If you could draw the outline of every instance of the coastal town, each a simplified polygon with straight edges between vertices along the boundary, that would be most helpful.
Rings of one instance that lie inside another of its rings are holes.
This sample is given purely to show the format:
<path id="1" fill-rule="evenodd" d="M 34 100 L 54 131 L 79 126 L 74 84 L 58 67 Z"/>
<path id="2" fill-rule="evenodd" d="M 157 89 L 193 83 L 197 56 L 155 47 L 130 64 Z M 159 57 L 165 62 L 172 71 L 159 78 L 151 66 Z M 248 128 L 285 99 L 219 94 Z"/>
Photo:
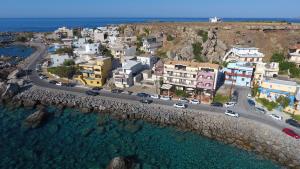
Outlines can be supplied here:
<path id="1" fill-rule="evenodd" d="M 0 62 L 1 70 L 9 69 L 6 82 L 1 82 L 2 98 L 4 103 L 6 98 L 15 98 L 16 104 L 36 106 L 38 104 L 54 104 L 63 107 L 80 108 L 81 111 L 86 113 L 96 111 L 115 111 L 120 113 L 119 117 L 127 119 L 135 119 L 137 109 L 143 113 L 139 119 L 145 119 L 152 122 L 174 124 L 170 117 L 175 116 L 180 122 L 180 116 L 188 114 L 189 120 L 199 118 L 198 113 L 220 115 L 210 124 L 215 126 L 218 122 L 228 118 L 236 123 L 243 124 L 245 130 L 252 128 L 259 130 L 259 125 L 255 127 L 246 123 L 244 119 L 253 121 L 257 123 L 270 126 L 294 141 L 300 139 L 299 133 L 300 109 L 300 42 L 294 43 L 284 50 L 289 52 L 273 51 L 271 55 L 263 52 L 258 46 L 241 44 L 223 44 L 216 36 L 219 25 L 223 24 L 221 18 L 209 18 L 209 29 L 197 29 L 195 35 L 200 41 L 191 45 L 194 49 L 175 49 L 181 52 L 163 52 L 167 48 L 171 48 L 169 44 L 175 44 L 178 35 L 144 28 L 138 34 L 124 25 L 110 25 L 94 28 L 73 28 L 61 27 L 52 32 L 31 34 L 23 43 L 36 48 L 36 52 L 22 62 L 16 69 L 4 61 Z M 38 118 L 43 116 L 40 111 L 27 118 Z M 262 26 L 262 29 L 279 29 L 278 26 Z M 158 110 L 166 114 L 163 118 L 157 115 Z M 211 137 L 211 135 L 201 131 L 204 136 Z M 196 126 L 200 125 L 191 121 L 187 121 Z M 190 31 L 183 27 L 182 32 Z M 248 26 L 250 31 L 255 26 Z M 287 141 L 286 137 L 281 137 L 282 140 Z M 288 160 L 280 162 L 286 164 Z M 25 33 L 19 36 L 29 35 Z M 229 29 L 227 25 L 224 29 Z"/>

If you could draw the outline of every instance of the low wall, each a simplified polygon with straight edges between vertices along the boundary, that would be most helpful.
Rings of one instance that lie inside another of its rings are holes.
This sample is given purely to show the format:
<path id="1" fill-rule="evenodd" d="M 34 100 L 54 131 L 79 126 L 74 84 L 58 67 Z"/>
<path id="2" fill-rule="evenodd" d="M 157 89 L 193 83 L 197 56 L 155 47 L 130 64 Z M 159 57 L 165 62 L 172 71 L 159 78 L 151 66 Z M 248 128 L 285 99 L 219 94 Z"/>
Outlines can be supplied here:
<path id="1" fill-rule="evenodd" d="M 111 113 L 112 116 L 121 119 L 141 119 L 149 122 L 162 124 L 163 125 L 171 125 L 186 130 L 192 130 L 204 136 L 221 141 L 227 144 L 231 144 L 238 147 L 264 156 L 290 168 L 300 168 L 300 142 L 292 138 L 287 136 L 280 131 L 267 125 L 243 118 L 232 118 L 216 113 L 201 111 L 176 109 L 172 107 L 153 104 L 147 105 L 132 101 L 103 97 L 93 97 L 78 93 L 66 92 L 36 87 L 32 87 L 32 88 L 14 97 L 14 101 L 25 106 L 33 106 L 37 104 L 50 105 L 57 105 L 61 107 L 68 107 L 79 108 L 84 112 L 90 112 L 92 111 L 106 113 Z"/>

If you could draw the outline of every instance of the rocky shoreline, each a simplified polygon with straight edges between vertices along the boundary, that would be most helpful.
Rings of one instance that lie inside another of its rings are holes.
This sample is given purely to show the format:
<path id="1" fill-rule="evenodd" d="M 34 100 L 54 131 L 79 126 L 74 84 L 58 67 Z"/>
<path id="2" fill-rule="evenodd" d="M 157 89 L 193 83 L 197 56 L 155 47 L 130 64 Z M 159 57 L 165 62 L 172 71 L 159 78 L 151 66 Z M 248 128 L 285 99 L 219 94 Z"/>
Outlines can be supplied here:
<path id="1" fill-rule="evenodd" d="M 249 120 L 241 118 L 238 119 L 227 117 L 221 114 L 212 113 L 208 112 L 191 110 L 179 110 L 172 107 L 161 106 L 155 104 L 147 105 L 132 101 L 103 97 L 93 97 L 78 93 L 59 91 L 52 89 L 46 89 L 34 86 L 12 98 L 13 106 L 35 107 L 39 109 L 51 105 L 57 106 L 61 109 L 68 108 L 75 108 L 79 109 L 84 113 L 89 113 L 93 112 L 100 113 L 108 113 L 113 117 L 122 120 L 138 120 L 140 119 L 145 121 L 162 125 L 169 125 L 177 127 L 181 129 L 195 132 L 206 137 L 218 140 L 226 144 L 230 144 L 245 150 L 254 152 L 267 158 L 275 161 L 284 166 L 291 168 L 300 168 L 300 142 L 283 134 L 282 132 L 266 125 Z"/>

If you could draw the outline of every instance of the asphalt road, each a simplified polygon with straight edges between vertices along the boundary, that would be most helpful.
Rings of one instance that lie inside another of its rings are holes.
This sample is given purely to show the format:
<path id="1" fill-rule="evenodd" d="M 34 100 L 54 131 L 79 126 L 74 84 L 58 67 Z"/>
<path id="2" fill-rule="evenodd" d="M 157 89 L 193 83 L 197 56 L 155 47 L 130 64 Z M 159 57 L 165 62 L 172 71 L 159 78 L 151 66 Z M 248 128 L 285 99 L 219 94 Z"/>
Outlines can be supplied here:
<path id="1" fill-rule="evenodd" d="M 237 88 L 234 90 L 237 90 L 239 95 L 238 100 L 238 104 L 232 110 L 239 113 L 240 117 L 248 119 L 268 125 L 277 129 L 281 130 L 286 127 L 293 128 L 296 132 L 300 133 L 300 130 L 288 125 L 282 121 L 277 121 L 267 116 L 262 114 L 255 111 L 254 108 L 249 105 L 247 101 L 247 94 L 251 91 L 246 88 Z M 88 89 L 81 88 L 77 87 L 71 87 L 59 86 L 52 84 L 48 83 L 48 81 L 40 79 L 37 72 L 35 70 L 36 64 L 37 64 L 44 58 L 47 53 L 47 49 L 45 45 L 37 42 L 31 45 L 38 46 L 38 50 L 32 55 L 32 62 L 28 65 L 28 69 L 34 70 L 29 76 L 29 78 L 33 84 L 41 87 L 65 91 L 75 92 L 79 94 L 84 94 Z M 187 108 L 199 111 L 206 111 L 214 113 L 219 113 L 224 114 L 226 108 L 211 107 L 211 106 L 202 104 L 196 105 L 188 104 Z M 142 100 L 138 96 L 125 94 L 121 93 L 117 94 L 102 90 L 99 96 L 103 96 L 113 98 L 128 100 L 137 101 Z M 152 99 L 153 103 L 166 106 L 174 106 L 172 105 L 178 101 L 167 101 L 156 99 Z"/>

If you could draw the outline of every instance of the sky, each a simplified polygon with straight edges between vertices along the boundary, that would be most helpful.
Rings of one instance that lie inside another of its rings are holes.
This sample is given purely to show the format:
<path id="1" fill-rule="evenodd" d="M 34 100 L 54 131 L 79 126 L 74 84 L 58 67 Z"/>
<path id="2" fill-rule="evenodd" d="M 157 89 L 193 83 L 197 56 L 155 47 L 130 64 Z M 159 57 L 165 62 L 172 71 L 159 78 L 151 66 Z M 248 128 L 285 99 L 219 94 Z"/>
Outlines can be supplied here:
<path id="1" fill-rule="evenodd" d="M 1 0 L 0 13 L 0 18 L 37 18 L 50 17 L 54 18 L 73 17 L 136 17 L 140 18 L 149 17 L 196 17 L 196 18 L 217 16 L 224 18 L 291 18 L 300 17 L 299 8 L 300 4 L 300 0 Z"/>

